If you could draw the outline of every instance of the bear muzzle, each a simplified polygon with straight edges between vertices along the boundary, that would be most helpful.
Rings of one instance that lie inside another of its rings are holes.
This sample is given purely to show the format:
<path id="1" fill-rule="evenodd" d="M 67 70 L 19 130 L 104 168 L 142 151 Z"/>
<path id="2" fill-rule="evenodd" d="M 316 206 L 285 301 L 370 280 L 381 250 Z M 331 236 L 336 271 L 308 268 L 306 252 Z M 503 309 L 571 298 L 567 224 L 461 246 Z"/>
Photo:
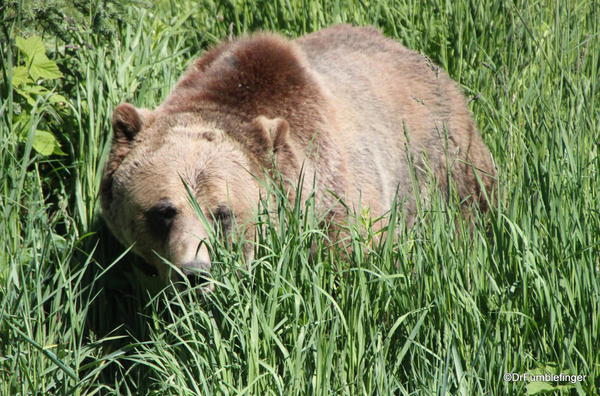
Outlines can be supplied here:
<path id="1" fill-rule="evenodd" d="M 207 284 L 210 276 L 211 261 L 206 241 L 207 236 L 200 222 L 195 215 L 189 215 L 177 220 L 170 239 L 168 257 L 170 257 L 172 264 L 176 266 L 187 279 L 192 287 Z M 173 273 L 172 274 L 176 281 L 179 276 Z"/>
<path id="2" fill-rule="evenodd" d="M 208 270 L 210 269 L 210 262 L 202 260 L 195 260 L 189 262 L 182 266 L 181 270 L 184 275 L 187 279 L 192 287 L 201 286 L 206 287 L 210 280 L 210 274 Z"/>

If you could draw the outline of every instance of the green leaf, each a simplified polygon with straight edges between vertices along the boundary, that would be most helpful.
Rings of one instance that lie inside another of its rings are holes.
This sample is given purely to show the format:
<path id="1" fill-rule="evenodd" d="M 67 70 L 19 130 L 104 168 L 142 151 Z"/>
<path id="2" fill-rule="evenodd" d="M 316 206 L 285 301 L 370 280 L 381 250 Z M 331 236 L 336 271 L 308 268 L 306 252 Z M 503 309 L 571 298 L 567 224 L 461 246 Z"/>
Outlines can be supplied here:
<path id="1" fill-rule="evenodd" d="M 63 76 L 55 62 L 49 59 L 44 55 L 42 60 L 42 57 L 37 57 L 31 65 L 29 71 L 32 77 L 36 80 L 40 78 L 49 80 L 59 78 Z"/>
<path id="2" fill-rule="evenodd" d="M 36 130 L 35 134 L 33 138 L 33 147 L 36 151 L 42 155 L 47 156 L 51 155 L 54 151 L 58 143 L 55 136 L 51 132 L 40 130 Z"/>
<path id="3" fill-rule="evenodd" d="M 545 382 L 529 382 L 526 386 L 526 391 L 527 395 L 533 395 L 542 393 L 551 392 L 557 389 L 557 388 L 549 383 Z"/>
<path id="4" fill-rule="evenodd" d="M 59 144 L 58 140 L 56 140 L 54 149 L 52 153 L 54 155 L 65 156 L 69 155 L 67 153 L 63 151 Z"/>
<path id="5" fill-rule="evenodd" d="M 34 106 L 36 101 L 35 100 L 27 91 L 28 90 L 19 89 L 15 89 L 16 92 L 26 99 L 27 103 L 32 106 Z"/>
<path id="6" fill-rule="evenodd" d="M 16 87 L 20 85 L 34 82 L 30 79 L 27 69 L 23 66 L 20 66 L 13 68 L 13 73 L 12 84 L 15 88 Z"/>
<path id="7" fill-rule="evenodd" d="M 68 100 L 63 95 L 57 94 L 52 94 L 49 99 L 50 103 L 63 104 L 69 103 L 68 102 Z"/>
<path id="8" fill-rule="evenodd" d="M 42 86 L 36 85 L 25 85 L 15 89 L 16 92 L 25 98 L 30 105 L 34 107 L 36 100 L 33 95 L 43 95 L 49 93 L 48 89 Z"/>
<path id="9" fill-rule="evenodd" d="M 42 95 L 46 94 L 50 91 L 48 89 L 42 86 L 38 85 L 29 85 L 22 87 L 21 90 L 29 94 Z"/>
<path id="10" fill-rule="evenodd" d="M 17 37 L 16 42 L 16 46 L 25 54 L 28 59 L 27 63 L 29 75 L 35 80 L 40 78 L 47 79 L 54 79 L 62 77 L 62 74 L 58 68 L 57 64 L 46 56 L 44 43 L 39 36 L 33 36 L 26 39 L 21 37 Z"/>
<path id="11" fill-rule="evenodd" d="M 28 38 L 16 37 L 16 46 L 28 57 L 30 62 L 40 55 L 45 57 L 45 46 L 42 40 L 39 36 L 32 36 Z"/>

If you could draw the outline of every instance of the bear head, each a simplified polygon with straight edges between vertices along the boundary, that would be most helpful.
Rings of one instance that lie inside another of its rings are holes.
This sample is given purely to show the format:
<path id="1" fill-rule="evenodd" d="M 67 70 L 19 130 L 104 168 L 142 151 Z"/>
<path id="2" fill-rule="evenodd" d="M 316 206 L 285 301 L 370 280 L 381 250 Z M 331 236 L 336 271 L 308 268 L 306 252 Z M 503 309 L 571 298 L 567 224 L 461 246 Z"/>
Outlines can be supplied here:
<path id="1" fill-rule="evenodd" d="M 226 238 L 235 226 L 246 234 L 252 233 L 251 222 L 259 201 L 265 173 L 276 168 L 278 162 L 289 167 L 293 160 L 293 153 L 287 142 L 289 124 L 283 119 L 260 116 L 248 121 L 238 120 L 231 122 L 232 116 L 205 116 L 195 112 L 174 113 L 141 109 L 126 103 L 118 106 L 112 115 L 113 143 L 102 179 L 100 196 L 103 216 L 110 229 L 125 246 L 129 246 L 149 264 L 153 266 L 164 281 L 179 279 L 176 272 L 165 261 L 170 262 L 195 284 L 203 283 L 212 263 L 206 243 L 209 233 L 217 229 L 221 237 Z M 198 209 L 204 216 L 203 220 L 198 213 Z"/>

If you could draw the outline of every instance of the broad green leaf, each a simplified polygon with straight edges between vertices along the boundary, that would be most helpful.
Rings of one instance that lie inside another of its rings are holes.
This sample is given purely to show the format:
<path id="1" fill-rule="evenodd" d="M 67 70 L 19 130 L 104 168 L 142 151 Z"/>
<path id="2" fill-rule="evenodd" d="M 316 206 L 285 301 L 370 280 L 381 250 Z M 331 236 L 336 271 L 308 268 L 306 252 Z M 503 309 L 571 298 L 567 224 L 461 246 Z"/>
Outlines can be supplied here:
<path id="1" fill-rule="evenodd" d="M 44 95 L 49 94 L 48 101 L 53 104 L 64 104 L 68 103 L 68 99 L 62 95 L 50 92 L 47 88 L 40 85 L 26 85 L 19 88 L 15 89 L 17 93 L 26 98 L 31 105 L 35 105 L 35 98 L 31 95 Z"/>
<path id="2" fill-rule="evenodd" d="M 29 71 L 32 77 L 36 80 L 40 78 L 49 80 L 59 78 L 63 76 L 55 62 L 49 59 L 44 55 L 42 60 L 42 57 L 37 57 L 31 65 Z"/>
<path id="3" fill-rule="evenodd" d="M 67 156 L 68 154 L 63 151 L 57 139 L 55 142 L 55 146 L 53 151 L 52 154 L 62 156 Z"/>
<path id="4" fill-rule="evenodd" d="M 52 94 L 49 99 L 50 103 L 65 103 L 65 105 L 68 101 L 63 95 L 57 94 Z"/>
<path id="5" fill-rule="evenodd" d="M 35 97 L 31 95 L 43 95 L 49 93 L 48 89 L 42 86 L 38 85 L 25 85 L 15 89 L 17 93 L 24 97 L 31 106 L 34 106 L 36 101 Z"/>
<path id="6" fill-rule="evenodd" d="M 26 92 L 29 94 L 43 95 L 48 93 L 49 91 L 48 89 L 40 85 L 27 85 L 23 87 L 22 86 L 21 90 Z"/>
<path id="7" fill-rule="evenodd" d="M 51 60 L 46 56 L 44 43 L 39 36 L 33 36 L 26 39 L 21 37 L 16 38 L 16 45 L 28 58 L 27 63 L 29 75 L 35 80 L 40 78 L 47 79 L 55 79 L 63 76 L 55 62 Z"/>
<path id="8" fill-rule="evenodd" d="M 34 149 L 39 153 L 45 156 L 51 155 L 54 151 L 58 143 L 55 137 L 51 132 L 40 130 L 36 130 L 33 140 L 32 144 Z"/>
<path id="9" fill-rule="evenodd" d="M 557 389 L 557 388 L 549 383 L 545 382 L 529 382 L 526 386 L 526 391 L 527 395 L 533 395 L 542 393 L 551 392 Z"/>
<path id="10" fill-rule="evenodd" d="M 33 82 L 30 78 L 27 69 L 23 66 L 19 66 L 14 68 L 13 69 L 13 73 L 12 84 L 15 88 L 16 87 L 20 85 L 29 83 Z"/>
<path id="11" fill-rule="evenodd" d="M 39 36 L 32 36 L 28 38 L 18 37 L 16 39 L 16 46 L 28 57 L 30 62 L 40 55 L 45 57 L 45 46 L 42 40 Z"/>
<path id="12" fill-rule="evenodd" d="M 35 100 L 26 90 L 20 89 L 15 89 L 16 92 L 23 97 L 24 97 L 29 105 L 34 106 L 36 101 Z"/>

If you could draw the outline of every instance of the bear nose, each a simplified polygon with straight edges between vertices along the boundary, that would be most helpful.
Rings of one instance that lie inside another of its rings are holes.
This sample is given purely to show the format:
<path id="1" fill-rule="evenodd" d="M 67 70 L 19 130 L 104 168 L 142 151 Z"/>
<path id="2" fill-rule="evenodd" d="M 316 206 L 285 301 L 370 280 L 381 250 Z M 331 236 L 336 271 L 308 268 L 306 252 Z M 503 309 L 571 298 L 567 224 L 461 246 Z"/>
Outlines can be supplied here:
<path id="1" fill-rule="evenodd" d="M 182 271 L 184 275 L 188 280 L 191 286 L 194 287 L 204 285 L 209 282 L 210 273 L 204 269 L 210 267 L 210 265 L 203 262 L 195 261 L 186 264 L 182 267 Z"/>

